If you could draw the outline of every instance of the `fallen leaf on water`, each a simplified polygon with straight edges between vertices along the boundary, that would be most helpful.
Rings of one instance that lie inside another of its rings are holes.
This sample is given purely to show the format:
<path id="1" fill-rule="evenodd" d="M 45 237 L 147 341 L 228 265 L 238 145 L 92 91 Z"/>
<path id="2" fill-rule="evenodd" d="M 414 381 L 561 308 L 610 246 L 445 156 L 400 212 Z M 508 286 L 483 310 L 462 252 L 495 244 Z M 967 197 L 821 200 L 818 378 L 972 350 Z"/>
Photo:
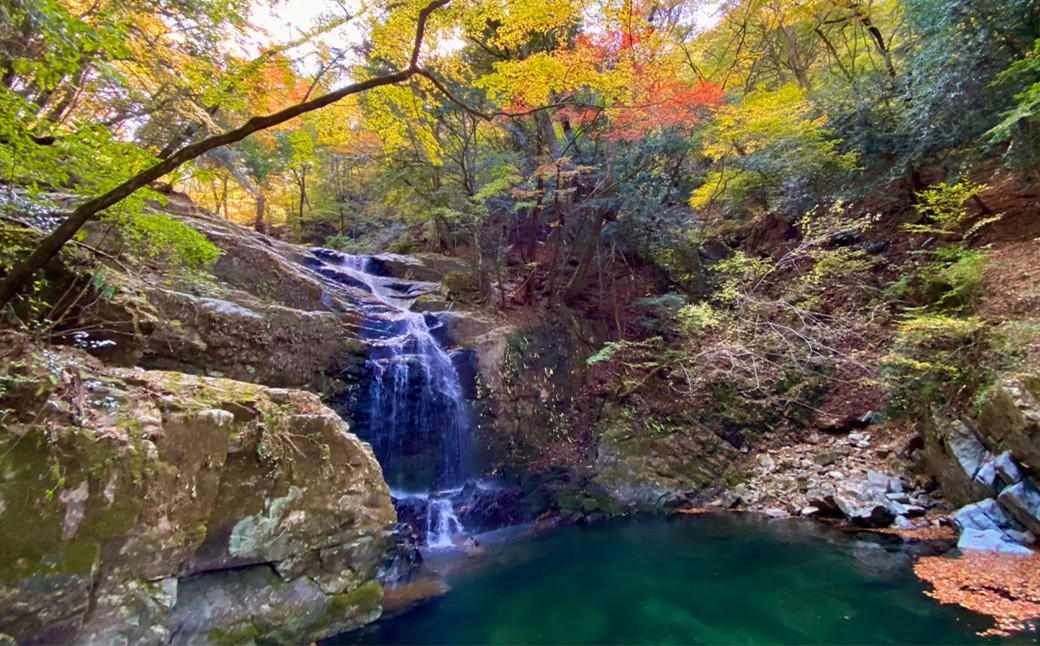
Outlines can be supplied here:
<path id="1" fill-rule="evenodd" d="M 939 557 L 923 557 L 914 566 L 915 575 L 935 588 L 925 594 L 944 604 L 955 604 L 977 613 L 991 617 L 996 621 L 994 627 L 980 633 L 979 636 L 1007 636 L 1014 632 L 1028 630 L 1030 623 L 1040 620 L 1040 555 L 1023 556 L 967 551 L 957 558 Z"/>

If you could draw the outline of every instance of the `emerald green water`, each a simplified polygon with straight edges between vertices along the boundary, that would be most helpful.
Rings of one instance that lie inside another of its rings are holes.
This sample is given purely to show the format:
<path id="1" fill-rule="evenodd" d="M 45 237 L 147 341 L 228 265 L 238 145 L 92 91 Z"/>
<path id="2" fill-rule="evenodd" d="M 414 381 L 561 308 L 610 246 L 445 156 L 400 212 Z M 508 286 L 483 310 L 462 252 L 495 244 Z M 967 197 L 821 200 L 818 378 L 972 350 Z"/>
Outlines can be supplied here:
<path id="1" fill-rule="evenodd" d="M 447 578 L 453 587 L 449 594 L 410 612 L 340 638 L 337 643 L 401 644 L 957 644 L 981 642 L 974 634 L 990 625 L 984 618 L 929 600 L 911 569 L 914 556 L 899 546 L 851 537 L 807 522 L 714 515 L 637 519 L 585 528 L 573 526 L 532 538 L 487 545 L 485 556 Z"/>

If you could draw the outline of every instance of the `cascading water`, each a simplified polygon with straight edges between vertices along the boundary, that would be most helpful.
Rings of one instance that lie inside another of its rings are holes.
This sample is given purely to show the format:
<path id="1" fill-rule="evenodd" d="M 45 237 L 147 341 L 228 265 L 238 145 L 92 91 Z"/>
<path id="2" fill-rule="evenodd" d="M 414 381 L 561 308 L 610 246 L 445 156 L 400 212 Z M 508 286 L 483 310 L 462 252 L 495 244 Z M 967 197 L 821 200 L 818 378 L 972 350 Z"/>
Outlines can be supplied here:
<path id="1" fill-rule="evenodd" d="M 451 498 L 444 498 L 436 498 L 429 500 L 427 507 L 427 522 L 426 543 L 429 548 L 436 549 L 450 548 L 454 546 L 453 537 L 464 535 L 465 531 L 455 512 Z"/>
<path id="2" fill-rule="evenodd" d="M 436 315 L 413 312 L 409 308 L 419 295 L 437 286 L 430 283 L 409 282 L 378 275 L 370 257 L 349 255 L 315 248 L 312 269 L 338 284 L 359 288 L 372 296 L 358 299 L 365 316 L 361 335 L 372 347 L 365 368 L 366 391 L 354 415 L 357 433 L 371 444 L 389 485 L 396 491 L 436 491 L 461 485 L 469 475 L 470 427 L 463 389 L 455 363 L 436 337 L 444 325 Z M 451 547 L 454 537 L 465 533 L 448 497 L 428 497 L 424 494 L 395 493 L 396 498 L 414 497 L 427 503 L 427 546 L 435 548 Z"/>

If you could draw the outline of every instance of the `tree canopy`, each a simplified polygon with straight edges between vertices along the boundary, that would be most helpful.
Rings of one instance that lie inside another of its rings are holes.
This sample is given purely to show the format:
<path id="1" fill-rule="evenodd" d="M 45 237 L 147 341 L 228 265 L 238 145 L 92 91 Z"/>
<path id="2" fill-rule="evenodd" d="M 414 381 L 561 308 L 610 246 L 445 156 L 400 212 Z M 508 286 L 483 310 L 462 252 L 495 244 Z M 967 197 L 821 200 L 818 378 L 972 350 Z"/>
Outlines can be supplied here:
<path id="1" fill-rule="evenodd" d="M 273 4 L 267 0 L 12 0 L 0 9 L 0 175 L 7 189 L 6 209 L 44 189 L 73 192 L 85 205 L 41 258 L 61 246 L 87 218 L 107 217 L 146 240 L 160 227 L 142 223 L 141 206 L 160 198 L 153 181 L 167 181 L 227 218 L 291 240 L 355 251 L 426 249 L 476 256 L 486 274 L 503 262 L 527 263 L 531 279 L 507 296 L 525 303 L 538 283 L 551 302 L 572 300 L 587 279 L 589 263 L 604 241 L 665 267 L 695 230 L 768 210 L 794 221 L 816 205 L 854 198 L 884 177 L 918 187 L 921 169 L 939 164 L 955 177 L 984 154 L 1000 156 L 1015 171 L 1040 179 L 1037 72 L 1040 47 L 1040 6 L 1029 0 L 727 0 L 721 3 L 692 0 L 455 0 L 354 3 L 329 0 L 327 10 L 301 29 L 278 34 L 257 27 L 254 18 Z M 5 277 L 3 302 L 36 268 L 28 266 Z"/>

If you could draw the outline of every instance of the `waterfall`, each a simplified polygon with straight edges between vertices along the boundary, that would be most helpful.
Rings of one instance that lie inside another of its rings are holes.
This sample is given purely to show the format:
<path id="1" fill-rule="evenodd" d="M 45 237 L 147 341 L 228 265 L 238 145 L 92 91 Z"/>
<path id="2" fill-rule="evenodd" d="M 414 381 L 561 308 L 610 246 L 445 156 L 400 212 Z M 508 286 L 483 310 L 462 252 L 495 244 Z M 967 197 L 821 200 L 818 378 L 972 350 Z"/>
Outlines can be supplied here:
<path id="1" fill-rule="evenodd" d="M 436 284 L 401 280 L 379 275 L 376 264 L 371 257 L 349 255 L 323 249 L 313 249 L 314 259 L 309 265 L 328 280 L 365 292 L 357 301 L 365 316 L 360 335 L 371 347 L 364 374 L 365 388 L 360 405 L 354 410 L 355 432 L 372 446 L 388 484 L 393 490 L 414 492 L 439 491 L 460 486 L 469 475 L 470 425 L 464 392 L 455 364 L 437 337 L 444 334 L 444 324 L 436 315 L 414 312 L 409 309 L 417 297 L 440 287 Z M 430 547 L 450 547 L 452 537 L 464 531 L 448 497 L 428 498 L 426 539 Z"/>

